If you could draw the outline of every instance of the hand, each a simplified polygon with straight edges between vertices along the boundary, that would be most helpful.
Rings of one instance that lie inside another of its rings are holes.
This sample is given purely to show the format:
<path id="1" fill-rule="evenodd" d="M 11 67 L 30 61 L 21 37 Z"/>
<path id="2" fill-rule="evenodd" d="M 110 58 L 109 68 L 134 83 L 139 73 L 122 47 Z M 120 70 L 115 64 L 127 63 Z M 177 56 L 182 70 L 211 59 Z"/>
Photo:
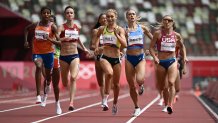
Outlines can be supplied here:
<path id="1" fill-rule="evenodd" d="M 103 47 L 99 47 L 95 49 L 94 53 L 95 55 L 102 54 L 103 50 Z"/>
<path id="2" fill-rule="evenodd" d="M 30 48 L 29 43 L 28 41 L 25 41 L 24 46 L 24 48 Z"/>
<path id="3" fill-rule="evenodd" d="M 186 74 L 187 73 L 185 65 L 184 68 L 182 70 L 182 74 Z"/>
<path id="4" fill-rule="evenodd" d="M 189 60 L 188 60 L 186 56 L 183 60 L 184 65 L 185 64 L 188 63 Z"/>
<path id="5" fill-rule="evenodd" d="M 114 34 L 117 36 L 119 33 L 119 26 L 118 28 L 114 28 Z"/>
<path id="6" fill-rule="evenodd" d="M 124 53 L 122 52 L 120 52 L 120 58 L 122 59 L 124 57 Z"/>
<path id="7" fill-rule="evenodd" d="M 145 50 L 145 54 L 146 56 L 150 55 L 150 51 L 149 50 Z"/>
<path id="8" fill-rule="evenodd" d="M 154 59 L 155 64 L 159 64 L 160 60 L 156 57 Z"/>

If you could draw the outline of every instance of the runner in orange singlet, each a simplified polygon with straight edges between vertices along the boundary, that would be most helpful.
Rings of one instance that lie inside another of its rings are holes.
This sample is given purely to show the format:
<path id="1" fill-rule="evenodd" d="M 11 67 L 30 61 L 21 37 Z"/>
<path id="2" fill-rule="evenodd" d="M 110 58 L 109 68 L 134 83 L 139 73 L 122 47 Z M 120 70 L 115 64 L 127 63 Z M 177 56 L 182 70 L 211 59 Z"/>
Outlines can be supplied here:
<path id="1" fill-rule="evenodd" d="M 36 103 L 41 103 L 42 101 L 40 94 L 41 81 L 42 65 L 44 65 L 45 69 L 45 77 L 46 81 L 45 93 L 49 93 L 48 92 L 50 88 L 49 86 L 51 81 L 51 74 L 53 66 L 54 60 L 54 47 L 53 43 L 58 43 L 54 41 L 51 39 L 55 36 L 58 40 L 59 37 L 57 31 L 57 26 L 51 22 L 50 21 L 51 10 L 47 7 L 43 7 L 41 10 L 41 20 L 38 22 L 28 25 L 25 29 L 25 41 L 24 46 L 27 48 L 31 47 L 30 46 L 28 41 L 27 40 L 28 34 L 30 30 L 34 30 L 34 35 L 32 43 L 32 48 L 33 58 L 32 56 L 33 61 L 35 64 L 36 68 L 35 75 L 36 86 L 37 94 L 36 92 L 37 98 Z"/>

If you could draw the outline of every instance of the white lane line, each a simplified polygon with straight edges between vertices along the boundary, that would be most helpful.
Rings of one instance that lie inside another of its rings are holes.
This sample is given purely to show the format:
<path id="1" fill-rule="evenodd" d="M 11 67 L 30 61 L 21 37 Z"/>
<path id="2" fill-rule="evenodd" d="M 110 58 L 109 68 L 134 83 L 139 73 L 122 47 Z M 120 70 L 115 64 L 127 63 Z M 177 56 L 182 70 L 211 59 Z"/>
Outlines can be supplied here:
<path id="1" fill-rule="evenodd" d="M 27 96 L 33 95 L 36 93 L 34 92 L 24 92 L 20 93 L 16 94 L 18 93 L 9 93 L 5 94 L 3 93 L 0 97 L 0 99 L 10 98 L 13 97 L 18 96 L 16 97 Z"/>
<path id="2" fill-rule="evenodd" d="M 101 102 L 97 102 L 97 103 L 92 104 L 79 108 L 72 111 L 66 112 L 67 113 L 62 113 L 62 114 L 49 117 L 47 117 L 47 118 L 36 121 L 31 122 L 33 123 L 38 123 L 46 121 L 54 118 L 61 117 L 61 116 L 69 114 L 75 112 L 86 109 L 92 107 L 96 106 L 101 104 Z M 121 95 L 120 95 L 118 99 L 120 99 L 125 98 L 129 96 L 129 93 Z M 107 101 L 109 102 L 113 101 L 113 98 L 111 98 Z"/>
<path id="3" fill-rule="evenodd" d="M 0 113 L 12 111 L 17 110 L 23 109 L 31 107 L 39 106 L 41 104 L 32 104 L 34 105 L 29 105 L 20 107 L 14 108 L 3 110 L 0 111 Z M 76 96 L 75 99 L 76 100 L 90 97 L 98 96 L 99 94 L 100 93 L 96 93 L 92 94 L 88 94 L 80 96 Z M 68 101 L 70 99 L 68 98 L 64 98 L 66 99 L 61 99 L 60 102 Z M 55 101 L 50 101 L 52 102 L 48 102 L 47 104 L 55 103 Z"/>
<path id="4" fill-rule="evenodd" d="M 134 120 L 142 113 L 146 110 L 157 101 L 160 97 L 159 95 L 154 99 L 147 105 L 145 105 L 147 106 L 143 108 L 140 112 L 138 116 L 134 117 L 133 117 L 126 122 L 127 123 L 132 123 L 133 121 Z"/>
<path id="5" fill-rule="evenodd" d="M 193 91 L 191 93 L 196 97 L 207 110 L 215 117 L 213 118 L 217 118 L 214 120 L 218 121 L 218 116 L 206 103 L 199 97 L 195 95 Z"/>
<path id="6" fill-rule="evenodd" d="M 0 104 L 5 103 L 13 103 L 14 101 L 16 104 L 19 100 L 19 102 L 29 100 L 34 100 L 37 98 L 34 96 L 30 96 L 32 97 L 28 97 L 17 99 L 6 100 L 0 101 Z M 59 94 L 59 96 L 63 96 L 68 95 L 69 92 L 63 92 Z M 54 94 L 48 94 L 49 99 L 50 97 L 54 97 Z M 76 93 L 79 94 L 83 93 L 83 91 L 79 91 L 79 92 Z M 27 94 L 27 96 L 28 96 L 28 95 Z"/>
<path id="7" fill-rule="evenodd" d="M 5 103 L 12 103 L 16 102 L 20 101 L 18 102 L 23 101 L 36 99 L 35 95 L 34 97 L 29 97 L 17 99 L 6 100 L 0 101 L 0 104 Z M 67 93 L 62 93 L 58 96 L 63 96 L 69 94 Z M 54 97 L 54 95 L 50 95 L 49 93 L 48 97 Z"/>

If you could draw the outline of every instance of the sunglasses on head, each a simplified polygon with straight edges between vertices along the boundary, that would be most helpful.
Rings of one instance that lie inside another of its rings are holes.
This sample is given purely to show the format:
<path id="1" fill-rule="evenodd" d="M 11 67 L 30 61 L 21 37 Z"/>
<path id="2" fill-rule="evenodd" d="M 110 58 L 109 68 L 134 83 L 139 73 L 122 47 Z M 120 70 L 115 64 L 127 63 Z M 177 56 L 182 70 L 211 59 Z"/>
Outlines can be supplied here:
<path id="1" fill-rule="evenodd" d="M 166 19 L 168 18 L 162 20 L 165 20 L 163 21 L 173 22 L 173 20 L 171 19 Z"/>

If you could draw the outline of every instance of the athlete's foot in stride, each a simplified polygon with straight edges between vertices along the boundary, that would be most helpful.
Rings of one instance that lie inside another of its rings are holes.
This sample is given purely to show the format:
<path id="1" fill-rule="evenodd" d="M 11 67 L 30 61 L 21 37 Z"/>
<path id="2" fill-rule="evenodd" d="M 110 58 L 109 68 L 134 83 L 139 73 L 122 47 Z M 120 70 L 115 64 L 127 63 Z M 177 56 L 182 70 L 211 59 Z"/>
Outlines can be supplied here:
<path id="1" fill-rule="evenodd" d="M 112 108 L 112 115 L 116 115 L 118 111 L 117 108 L 118 107 L 114 104 Z"/>
<path id="2" fill-rule="evenodd" d="M 173 110 L 171 106 L 168 106 L 167 109 L 168 114 L 172 114 L 173 112 Z"/>
<path id="3" fill-rule="evenodd" d="M 74 109 L 74 107 L 73 106 L 69 106 L 68 110 L 71 111 L 75 110 Z"/>
<path id="4" fill-rule="evenodd" d="M 109 110 L 109 108 L 107 104 L 105 105 L 104 103 L 103 107 L 103 111 L 105 111 Z"/>

